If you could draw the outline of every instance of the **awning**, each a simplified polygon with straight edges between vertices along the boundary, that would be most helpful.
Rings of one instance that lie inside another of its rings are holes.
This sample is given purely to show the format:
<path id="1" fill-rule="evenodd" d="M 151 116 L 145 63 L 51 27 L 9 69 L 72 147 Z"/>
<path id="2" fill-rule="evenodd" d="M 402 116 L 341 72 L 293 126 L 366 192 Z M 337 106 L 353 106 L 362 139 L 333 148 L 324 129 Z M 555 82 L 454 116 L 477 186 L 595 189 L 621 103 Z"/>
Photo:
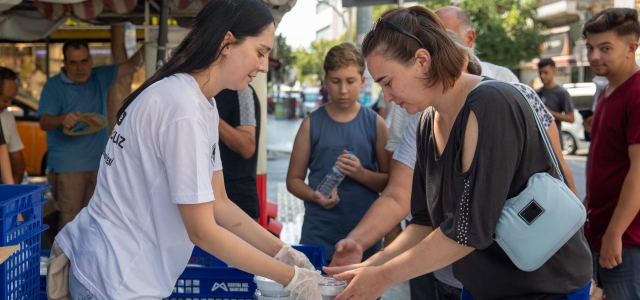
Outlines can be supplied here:
<path id="1" fill-rule="evenodd" d="M 125 14 L 133 10 L 136 6 L 137 0 L 89 0 L 85 1 L 71 0 L 50 0 L 56 2 L 51 2 L 48 0 L 46 1 L 30 2 L 40 13 L 43 17 L 49 20 L 55 20 L 69 12 L 70 12 L 81 20 L 94 20 L 104 9 L 106 5 L 112 12 L 119 14 Z"/>
<path id="2" fill-rule="evenodd" d="M 39 40 L 49 35 L 70 17 L 86 21 L 97 19 L 102 12 L 109 12 L 109 15 L 122 15 L 126 17 L 129 13 L 138 15 L 142 12 L 135 11 L 139 0 L 44 0 L 32 1 L 10 0 L 0 0 L 0 39 L 20 41 L 28 41 Z M 261 0 L 271 11 L 274 16 L 277 25 L 283 16 L 296 4 L 297 0 Z M 196 13 L 211 0 L 172 0 L 173 10 Z"/>
<path id="3" fill-rule="evenodd" d="M 15 10 L 17 11 L 10 10 L 0 13 L 0 37 L 4 39 L 18 41 L 30 41 L 43 39 L 48 36 L 65 22 L 67 18 L 65 17 L 60 17 L 57 19 L 52 21 L 44 18 L 36 11 Z"/>

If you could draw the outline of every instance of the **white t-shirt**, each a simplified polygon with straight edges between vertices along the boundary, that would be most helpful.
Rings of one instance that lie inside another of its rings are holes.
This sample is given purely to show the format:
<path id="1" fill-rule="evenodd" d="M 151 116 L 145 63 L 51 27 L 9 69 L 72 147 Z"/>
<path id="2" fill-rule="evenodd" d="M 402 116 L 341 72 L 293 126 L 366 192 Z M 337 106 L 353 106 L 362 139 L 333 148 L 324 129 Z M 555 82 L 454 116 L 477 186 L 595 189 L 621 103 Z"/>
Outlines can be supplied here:
<path id="1" fill-rule="evenodd" d="M 0 113 L 0 121 L 2 126 L 2 130 L 4 135 L 9 153 L 17 152 L 23 149 L 24 147 L 18 132 L 14 115 L 6 109 Z"/>
<path id="2" fill-rule="evenodd" d="M 410 117 L 409 121 L 407 122 L 405 127 L 400 141 L 396 149 L 393 154 L 392 158 L 397 161 L 401 162 L 409 167 L 413 170 L 415 166 L 416 156 L 417 151 L 416 144 L 416 132 L 418 124 L 420 119 L 421 113 L 417 113 L 413 115 L 407 113 Z"/>
<path id="3" fill-rule="evenodd" d="M 389 121 L 389 134 L 387 142 L 385 149 L 391 152 L 395 152 L 402 137 L 405 128 L 409 120 L 413 115 L 408 113 L 404 108 L 402 108 L 395 103 L 390 101 L 389 109 L 387 113 Z"/>
<path id="4" fill-rule="evenodd" d="M 56 240 L 71 262 L 72 271 L 79 281 L 99 299 L 156 299 L 170 296 L 177 279 L 186 267 L 194 246 L 190 241 L 176 204 L 197 204 L 215 200 L 211 184 L 213 173 L 222 169 L 218 146 L 218 112 L 214 102 L 205 98 L 196 82 L 190 75 L 178 74 L 159 81 L 142 92 L 119 119 L 111 135 L 100 163 L 97 186 L 87 208 L 83 209 L 74 220 L 63 228 Z"/>
<path id="5" fill-rule="evenodd" d="M 481 75 L 495 79 L 500 80 L 507 82 L 511 82 L 518 83 L 519 79 L 508 69 L 504 67 L 489 63 L 490 62 L 480 62 L 482 69 L 482 73 Z"/>

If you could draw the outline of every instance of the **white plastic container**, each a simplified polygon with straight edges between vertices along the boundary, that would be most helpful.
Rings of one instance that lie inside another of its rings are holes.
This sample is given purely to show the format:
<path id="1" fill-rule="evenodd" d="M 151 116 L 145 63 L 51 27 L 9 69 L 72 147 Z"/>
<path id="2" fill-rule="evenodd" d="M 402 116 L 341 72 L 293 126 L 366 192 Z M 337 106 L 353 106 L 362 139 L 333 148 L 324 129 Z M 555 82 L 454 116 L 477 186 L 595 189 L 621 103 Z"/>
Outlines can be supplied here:
<path id="1" fill-rule="evenodd" d="M 338 295 L 345 289 L 347 285 L 347 281 L 338 281 L 331 277 L 325 277 L 327 284 L 319 284 L 319 287 L 323 300 L 332 300 Z"/>
<path id="2" fill-rule="evenodd" d="M 270 279 L 260 276 L 254 276 L 254 281 L 256 284 L 258 289 L 263 297 L 266 296 L 272 297 L 273 296 L 288 297 L 290 293 L 284 291 L 284 287 L 280 284 Z"/>
<path id="3" fill-rule="evenodd" d="M 270 296 L 262 295 L 261 291 L 260 290 L 256 290 L 254 297 L 257 300 L 289 300 L 289 297 L 287 296 Z"/>

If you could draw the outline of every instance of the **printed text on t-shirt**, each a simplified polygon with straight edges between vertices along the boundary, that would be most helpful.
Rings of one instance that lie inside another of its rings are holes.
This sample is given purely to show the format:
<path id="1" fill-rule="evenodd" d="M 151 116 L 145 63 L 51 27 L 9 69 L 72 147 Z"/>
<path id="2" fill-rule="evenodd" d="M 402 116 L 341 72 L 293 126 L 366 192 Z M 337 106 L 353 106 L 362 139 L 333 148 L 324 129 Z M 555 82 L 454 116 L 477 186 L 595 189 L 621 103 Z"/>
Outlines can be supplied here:
<path id="1" fill-rule="evenodd" d="M 114 130 L 111 135 L 110 138 L 111 141 L 115 144 L 121 148 L 123 148 L 122 144 L 127 140 L 116 131 Z"/>

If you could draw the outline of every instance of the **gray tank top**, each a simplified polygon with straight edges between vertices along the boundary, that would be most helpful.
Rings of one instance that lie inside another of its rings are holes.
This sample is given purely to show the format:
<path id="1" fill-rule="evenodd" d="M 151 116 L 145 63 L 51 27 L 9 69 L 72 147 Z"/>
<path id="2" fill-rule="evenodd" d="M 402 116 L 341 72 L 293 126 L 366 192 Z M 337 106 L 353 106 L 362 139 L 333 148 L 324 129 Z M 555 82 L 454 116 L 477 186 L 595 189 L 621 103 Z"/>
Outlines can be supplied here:
<path id="1" fill-rule="evenodd" d="M 311 151 L 308 180 L 310 187 L 316 189 L 320 182 L 335 164 L 339 155 L 345 150 L 353 152 L 358 158 L 364 168 L 377 172 L 378 166 L 375 151 L 377 132 L 376 122 L 377 116 L 375 112 L 368 108 L 362 107 L 355 118 L 348 122 L 343 123 L 335 121 L 329 116 L 324 107 L 320 107 L 310 115 L 310 129 Z M 327 259 L 332 260 L 335 244 L 340 240 L 346 237 L 362 218 L 374 201 L 378 198 L 379 194 L 347 176 L 338 187 L 339 203 L 331 209 L 326 209 L 315 203 L 305 202 L 305 213 L 300 244 L 324 245 L 326 251 Z M 376 253 L 382 247 L 379 241 L 364 253 L 364 260 Z"/>

